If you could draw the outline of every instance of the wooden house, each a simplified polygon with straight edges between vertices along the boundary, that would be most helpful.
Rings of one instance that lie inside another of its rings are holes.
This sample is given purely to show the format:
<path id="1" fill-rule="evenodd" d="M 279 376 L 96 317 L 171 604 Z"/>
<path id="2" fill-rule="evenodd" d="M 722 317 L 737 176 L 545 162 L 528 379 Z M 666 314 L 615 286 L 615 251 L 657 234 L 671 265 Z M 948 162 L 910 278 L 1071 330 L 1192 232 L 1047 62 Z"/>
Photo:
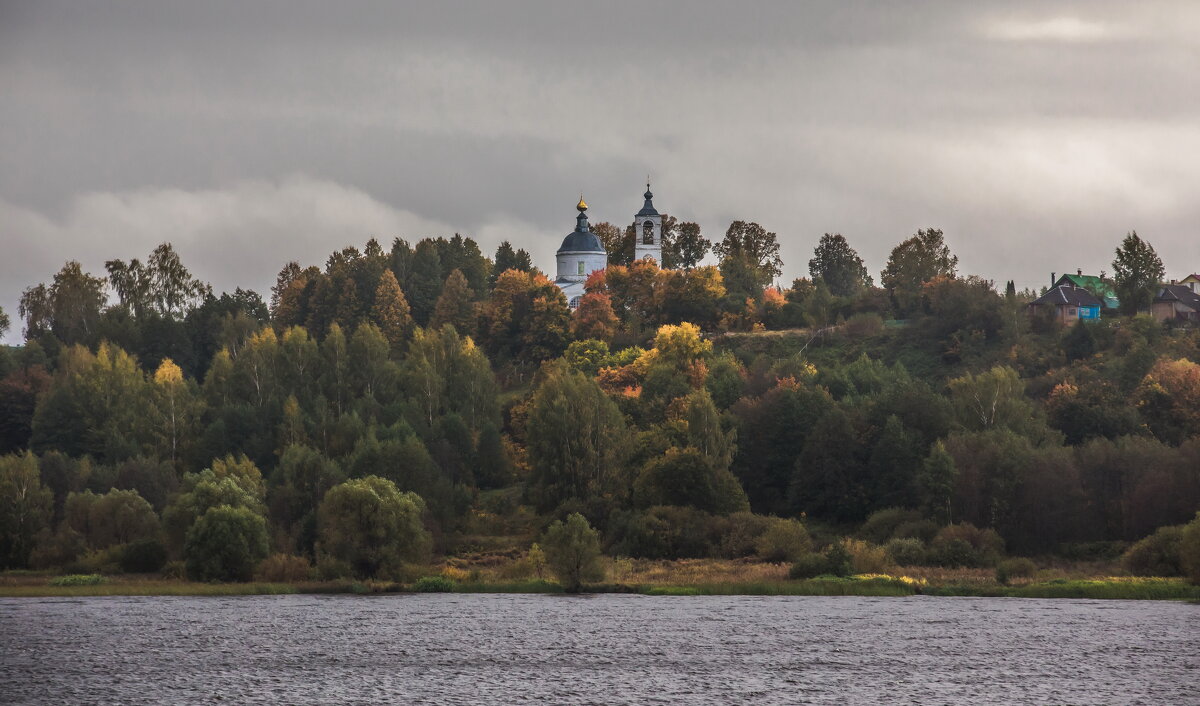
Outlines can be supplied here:
<path id="1" fill-rule="evenodd" d="M 1029 305 L 1031 311 L 1040 311 L 1048 307 L 1053 308 L 1056 321 L 1069 326 L 1079 320 L 1094 321 L 1099 319 L 1103 302 L 1086 289 L 1072 284 L 1062 284 L 1052 288 Z"/>
<path id="2" fill-rule="evenodd" d="M 1200 288 L 1200 278 L 1194 283 L 1174 283 L 1161 286 L 1151 305 L 1151 314 L 1160 321 L 1170 321 L 1200 323 Z"/>

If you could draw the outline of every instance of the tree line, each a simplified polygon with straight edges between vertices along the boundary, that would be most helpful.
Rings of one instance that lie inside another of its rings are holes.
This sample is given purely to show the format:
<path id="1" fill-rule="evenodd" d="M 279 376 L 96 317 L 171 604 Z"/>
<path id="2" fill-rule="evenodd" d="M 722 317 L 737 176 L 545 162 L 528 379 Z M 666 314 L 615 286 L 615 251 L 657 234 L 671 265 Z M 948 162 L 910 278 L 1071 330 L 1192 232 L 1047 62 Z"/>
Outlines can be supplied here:
<path id="1" fill-rule="evenodd" d="M 69 261 L 49 283 L 28 287 L 18 307 L 26 344 L 0 352 L 0 561 L 5 567 L 94 565 L 151 571 L 173 561 L 194 578 L 247 579 L 271 553 L 320 566 L 330 575 L 378 576 L 463 546 L 489 516 L 517 536 L 579 514 L 613 555 L 655 558 L 725 556 L 795 559 L 815 548 L 808 534 L 859 531 L 912 557 L 954 565 L 991 561 L 1005 550 L 1026 553 L 1113 551 L 1166 525 L 1186 523 L 1200 505 L 1200 334 L 1137 316 L 1114 316 L 1064 329 L 1026 309 L 1034 294 L 962 274 L 941 230 L 924 229 L 896 246 L 876 285 L 857 254 L 840 234 L 824 234 L 808 263 L 810 275 L 781 288 L 778 237 L 756 223 L 738 221 L 713 245 L 691 224 L 666 219 L 664 264 L 621 256 L 626 231 L 597 224 L 614 257 L 606 270 L 591 274 L 576 312 L 524 252 L 504 242 L 490 258 L 462 235 L 338 250 L 320 267 L 286 263 L 267 299 L 247 290 L 216 294 L 186 268 L 168 243 L 157 247 L 144 262 L 111 260 L 100 277 Z M 1163 274 L 1152 248 L 1132 232 L 1119 246 L 1114 267 L 1123 301 L 1142 301 Z"/>

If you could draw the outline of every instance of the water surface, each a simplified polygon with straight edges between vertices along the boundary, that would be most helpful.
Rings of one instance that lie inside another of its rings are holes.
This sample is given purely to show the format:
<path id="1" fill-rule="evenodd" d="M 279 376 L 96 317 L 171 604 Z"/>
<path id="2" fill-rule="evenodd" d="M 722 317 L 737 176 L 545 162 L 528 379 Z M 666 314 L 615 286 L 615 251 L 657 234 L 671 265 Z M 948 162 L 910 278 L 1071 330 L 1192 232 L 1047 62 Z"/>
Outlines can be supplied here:
<path id="1" fill-rule="evenodd" d="M 114 597 L 70 599 L 0 599 L 0 701 L 7 703 L 171 703 L 635 704 L 901 703 L 922 704 L 1200 704 L 1200 606 L 1169 602 L 957 598 L 544 596 L 442 594 L 378 596 Z"/>

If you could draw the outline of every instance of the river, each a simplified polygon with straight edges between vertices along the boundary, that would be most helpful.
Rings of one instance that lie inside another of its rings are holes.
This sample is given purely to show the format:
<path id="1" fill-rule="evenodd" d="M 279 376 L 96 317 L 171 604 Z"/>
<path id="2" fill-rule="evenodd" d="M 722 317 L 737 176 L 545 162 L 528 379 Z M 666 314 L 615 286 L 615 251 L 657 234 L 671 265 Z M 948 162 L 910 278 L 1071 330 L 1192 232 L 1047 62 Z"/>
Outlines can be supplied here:
<path id="1" fill-rule="evenodd" d="M 786 703 L 911 704 L 1200 704 L 1200 606 L 1170 602 L 958 598 L 776 597 L 694 597 L 427 594 L 375 596 L 133 597 L 0 599 L 0 702 L 46 704 L 183 704 L 206 703 L 377 704 L 782 704 Z"/>

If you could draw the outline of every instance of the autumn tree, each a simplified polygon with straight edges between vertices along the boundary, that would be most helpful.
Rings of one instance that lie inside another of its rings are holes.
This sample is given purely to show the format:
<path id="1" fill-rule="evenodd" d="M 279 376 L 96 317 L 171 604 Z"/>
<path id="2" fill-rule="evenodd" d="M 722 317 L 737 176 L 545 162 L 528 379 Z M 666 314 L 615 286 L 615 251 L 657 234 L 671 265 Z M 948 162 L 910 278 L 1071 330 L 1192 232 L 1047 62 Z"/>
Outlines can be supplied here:
<path id="1" fill-rule="evenodd" d="M 1187 359 L 1162 359 L 1156 363 L 1135 391 L 1136 404 L 1143 418 L 1157 437 L 1169 443 L 1177 444 L 1189 437 L 1200 435 L 1200 365 Z"/>
<path id="2" fill-rule="evenodd" d="M 835 296 L 851 296 L 863 288 L 872 286 L 872 281 L 861 258 L 840 233 L 833 234 L 825 233 L 814 251 L 814 256 L 809 262 L 809 272 L 813 278 L 822 280 Z"/>
<path id="3" fill-rule="evenodd" d="M 583 295 L 573 318 L 571 329 L 573 337 L 578 340 L 589 339 L 596 339 L 608 342 L 616 335 L 619 325 L 619 321 L 613 309 L 610 295 L 602 292 L 594 292 Z"/>
<path id="4" fill-rule="evenodd" d="M 1112 264 L 1115 289 L 1119 299 L 1122 313 L 1132 315 L 1141 310 L 1149 307 L 1158 287 L 1165 275 L 1165 270 L 1162 262 L 1151 245 L 1139 237 L 1135 231 L 1131 231 L 1123 240 L 1120 246 L 1115 250 L 1116 256 Z"/>
<path id="5" fill-rule="evenodd" d="M 197 404 L 194 384 L 184 379 L 182 371 L 171 359 L 165 358 L 152 376 L 152 408 L 155 413 L 154 419 L 161 456 L 169 459 L 172 464 L 176 463 L 191 440 L 194 433 L 200 410 Z"/>
<path id="6" fill-rule="evenodd" d="M 919 303 L 922 285 L 938 277 L 954 277 L 958 261 L 945 243 L 941 229 L 920 229 L 916 235 L 902 242 L 893 249 L 886 266 L 881 275 L 881 284 L 889 293 L 900 316 L 916 312 Z"/>
<path id="7" fill-rule="evenodd" d="M 430 327 L 439 328 L 448 324 L 453 326 L 462 336 L 474 336 L 476 313 L 471 290 L 463 273 L 455 268 L 446 279 L 430 320 Z"/>
<path id="8" fill-rule="evenodd" d="M 394 350 L 407 341 L 411 335 L 414 324 L 408 303 L 391 269 L 383 271 L 375 292 L 371 316 L 373 322 L 379 327 Z"/>

